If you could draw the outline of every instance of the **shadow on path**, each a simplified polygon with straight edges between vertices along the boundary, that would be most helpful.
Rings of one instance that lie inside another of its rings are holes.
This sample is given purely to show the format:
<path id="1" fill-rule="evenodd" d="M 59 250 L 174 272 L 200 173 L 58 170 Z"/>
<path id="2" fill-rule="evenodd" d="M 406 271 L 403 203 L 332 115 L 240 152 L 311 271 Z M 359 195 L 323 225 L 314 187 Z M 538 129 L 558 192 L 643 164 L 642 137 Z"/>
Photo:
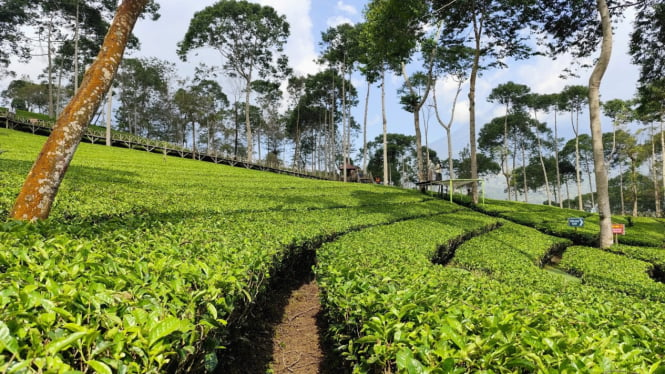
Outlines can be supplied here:
<path id="1" fill-rule="evenodd" d="M 296 256 L 272 279 L 267 291 L 258 298 L 245 323 L 241 326 L 231 330 L 230 339 L 231 343 L 218 354 L 218 366 L 215 373 L 242 374 L 271 372 L 276 374 L 289 373 L 301 374 L 312 373 L 330 374 L 344 373 L 346 369 L 340 369 L 339 360 L 335 355 L 332 348 L 326 345 L 322 337 L 325 327 L 325 323 L 319 300 L 319 291 L 312 270 L 315 260 L 315 251 L 310 249 Z"/>

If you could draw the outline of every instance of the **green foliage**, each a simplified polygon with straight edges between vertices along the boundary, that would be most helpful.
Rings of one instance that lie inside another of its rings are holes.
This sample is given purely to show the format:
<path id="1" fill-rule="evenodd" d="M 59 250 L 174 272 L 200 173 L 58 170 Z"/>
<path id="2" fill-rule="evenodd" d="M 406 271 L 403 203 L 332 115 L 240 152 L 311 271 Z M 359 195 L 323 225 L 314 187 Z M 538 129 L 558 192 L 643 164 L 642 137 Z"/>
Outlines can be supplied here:
<path id="1" fill-rule="evenodd" d="M 459 159 L 453 159 L 454 170 L 458 179 L 470 179 L 471 177 L 470 169 L 471 159 L 469 148 L 465 146 L 459 153 Z M 501 166 L 491 158 L 481 153 L 477 155 L 478 174 L 481 176 L 492 174 L 498 174 L 501 170 Z"/>
<path id="2" fill-rule="evenodd" d="M 639 2 L 634 26 L 634 30 L 631 34 L 630 51 L 634 63 L 640 66 L 640 83 L 647 84 L 662 78 L 665 67 L 662 62 L 663 55 L 663 51 L 660 47 L 665 39 L 665 5 L 660 2 L 653 0 Z"/>
<path id="3" fill-rule="evenodd" d="M 178 43 L 178 54 L 185 61 L 188 53 L 192 50 L 204 47 L 211 47 L 217 49 L 225 59 L 224 66 L 225 70 L 236 74 L 247 81 L 248 85 L 253 80 L 252 71 L 256 72 L 262 79 L 276 69 L 273 65 L 273 51 L 281 52 L 289 33 L 289 26 L 284 15 L 278 15 L 272 7 L 255 4 L 244 1 L 220 1 L 196 13 L 192 19 L 189 28 L 182 41 Z"/>
<path id="4" fill-rule="evenodd" d="M 423 26 L 430 15 L 428 2 L 411 0 L 407 1 L 401 0 L 373 0 L 368 3 L 364 11 L 366 21 L 362 29 L 364 45 L 361 40 L 361 47 L 366 50 L 369 65 L 387 67 L 395 71 L 399 71 L 402 63 L 408 63 L 419 42 L 424 35 Z"/>
<path id="5" fill-rule="evenodd" d="M 498 279 L 511 279 L 518 278 L 527 280 L 538 280 L 542 272 L 540 268 L 552 257 L 553 253 L 558 253 L 571 243 L 567 240 L 557 238 L 543 234 L 534 229 L 509 223 L 505 223 L 501 228 L 467 241 L 457 249 L 453 262 L 456 266 L 470 270 L 476 270 L 484 272 Z"/>
<path id="6" fill-rule="evenodd" d="M 658 249 L 621 246 L 611 249 L 621 255 L 576 247 L 564 253 L 562 267 L 582 276 L 581 282 L 540 268 L 552 255 L 559 255 L 568 241 L 411 191 L 380 186 L 305 180 L 129 150 L 81 144 L 63 183 L 50 220 L 33 224 L 4 220 L 44 138 L 0 128 L 0 199 L 0 370 L 10 372 L 119 372 L 214 371 L 216 348 L 227 345 L 229 328 L 243 323 L 250 306 L 291 255 L 318 247 L 316 269 L 329 335 L 354 372 L 597 372 L 617 370 L 640 372 L 662 370 L 665 351 L 665 306 L 662 302 L 662 285 L 648 278 L 646 271 L 660 267 L 664 261 Z M 543 223 L 556 211 L 530 205 L 534 214 L 521 204 L 492 202 L 484 206 L 491 213 Z M 662 221 L 637 219 L 631 229 L 662 240 Z"/>
<path id="7" fill-rule="evenodd" d="M 590 284 L 600 288 L 626 293 L 631 295 L 665 301 L 665 285 L 652 279 L 649 275 L 653 273 L 653 265 L 643 261 L 608 252 L 595 248 L 575 246 L 567 249 L 560 264 L 561 268 L 580 277 L 585 284 Z"/>
<path id="8" fill-rule="evenodd" d="M 659 268 L 665 269 L 665 250 L 661 248 L 642 247 L 623 245 L 614 245 L 607 251 L 624 255 L 628 257 L 650 263 Z"/>
<path id="9" fill-rule="evenodd" d="M 532 227 L 549 234 L 567 238 L 580 245 L 597 246 L 599 228 L 597 214 L 570 209 L 561 209 L 553 206 L 528 204 L 520 202 L 514 202 L 486 199 L 484 204 L 477 204 L 474 208 L 485 213 L 498 216 L 520 224 Z M 626 228 L 626 234 L 618 236 L 619 243 L 626 244 L 657 247 L 665 247 L 665 223 L 662 219 L 647 217 L 629 217 L 634 225 Z M 567 217 L 585 217 L 585 225 L 581 228 L 574 228 L 567 225 Z M 622 223 L 628 225 L 628 218 L 621 216 L 614 216 L 612 220 L 615 223 Z"/>
<path id="10" fill-rule="evenodd" d="M 393 133 L 387 134 L 387 155 L 392 184 L 400 186 L 407 182 L 415 179 L 415 172 L 411 162 L 416 156 L 416 147 L 415 136 L 411 136 Z M 370 158 L 367 167 L 368 171 L 374 175 L 383 175 L 383 136 L 379 135 L 372 141 L 368 142 L 367 146 Z"/>
<path id="11" fill-rule="evenodd" d="M 167 367 L 202 367 L 205 355 L 226 344 L 227 324 L 241 324 L 248 308 L 287 255 L 350 230 L 436 213 L 444 203 L 428 200 L 423 195 L 396 189 L 357 184 L 347 188 L 339 184 L 297 179 L 205 163 L 128 150 L 81 144 L 63 184 L 50 220 L 33 225 L 9 221 L 0 226 L 0 311 L 2 347 L 0 370 L 57 371 L 96 371 L 155 372 Z M 4 219 L 44 138 L 3 129 L 0 133 L 0 148 L 7 150 L 0 160 L 0 213 Z"/>
<path id="12" fill-rule="evenodd" d="M 1 96 L 11 101 L 11 107 L 17 112 L 23 112 L 31 109 L 43 111 L 48 103 L 48 85 L 43 83 L 35 83 L 21 79 L 11 81 L 6 90 L 2 91 Z"/>
<path id="13" fill-rule="evenodd" d="M 329 333 L 355 372 L 587 372 L 620 370 L 648 372 L 662 368 L 662 349 L 656 341 L 662 339 L 664 313 L 659 302 L 645 302 L 640 299 L 580 284 L 558 274 L 542 270 L 536 264 L 552 244 L 561 244 L 560 240 L 508 224 L 498 229 L 471 239 L 458 247 L 452 264 L 463 262 L 459 253 L 480 250 L 474 272 L 449 266 L 434 265 L 431 261 L 440 248 L 492 229 L 498 221 L 469 212 L 446 209 L 440 215 L 382 226 L 348 234 L 319 250 L 316 274 L 323 293 L 322 302 L 329 321 Z"/>

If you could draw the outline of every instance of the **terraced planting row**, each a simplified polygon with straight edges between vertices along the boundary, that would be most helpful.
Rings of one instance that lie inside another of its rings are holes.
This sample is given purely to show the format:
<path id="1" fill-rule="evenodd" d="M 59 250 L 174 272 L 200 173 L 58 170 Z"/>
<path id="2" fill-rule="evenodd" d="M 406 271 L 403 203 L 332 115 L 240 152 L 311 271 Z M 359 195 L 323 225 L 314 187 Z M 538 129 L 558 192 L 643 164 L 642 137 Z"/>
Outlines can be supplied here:
<path id="1" fill-rule="evenodd" d="M 609 286 L 595 280 L 612 273 L 594 262 L 615 260 L 611 253 L 573 249 L 564 253 L 560 266 L 581 278 L 541 269 L 553 257 L 559 257 L 569 242 L 504 220 L 413 192 L 388 187 L 306 180 L 133 151 L 81 144 L 48 221 L 33 225 L 5 220 L 23 179 L 45 138 L 0 129 L 0 256 L 0 372 L 211 372 L 218 365 L 216 351 L 228 344 L 230 329 L 243 325 L 254 301 L 264 294 L 270 279 L 305 251 L 317 250 L 316 274 L 322 290 L 322 303 L 329 322 L 328 337 L 343 355 L 348 372 L 532 372 L 598 372 L 616 370 L 644 372 L 662 370 L 665 347 L 665 313 L 661 290 L 642 274 L 648 267 L 633 266 L 625 276 L 635 284 L 651 286 L 630 288 L 619 282 Z M 625 260 L 651 262 L 654 273 L 664 261 L 658 248 L 620 246 L 613 249 Z"/>
<path id="2" fill-rule="evenodd" d="M 595 248 L 577 246 L 568 248 L 559 266 L 570 273 L 578 275 L 584 283 L 637 296 L 665 301 L 665 284 L 655 281 L 652 277 L 654 270 L 653 264 L 621 255 L 607 252 Z"/>
<path id="3" fill-rule="evenodd" d="M 476 204 L 473 208 L 487 214 L 498 216 L 514 222 L 536 228 L 543 232 L 557 236 L 569 238 L 580 245 L 596 246 L 598 239 L 598 215 L 571 209 L 561 209 L 557 207 L 544 205 L 538 205 L 516 202 L 486 199 L 484 204 Z M 649 217 L 632 217 L 615 215 L 612 219 L 613 223 L 625 224 L 626 234 L 617 236 L 620 244 L 631 245 L 659 247 L 665 247 L 665 219 Z M 568 217 L 579 217 L 584 218 L 585 222 L 584 226 L 580 228 L 570 227 L 567 221 Z M 468 199 L 463 198 L 455 200 L 469 206 Z"/>
<path id="4" fill-rule="evenodd" d="M 228 326 L 242 324 L 250 305 L 265 288 L 268 279 L 282 267 L 285 259 L 344 233 L 365 227 L 435 214 L 458 207 L 403 190 L 354 185 L 350 188 L 340 184 L 303 180 L 186 160 L 168 159 L 144 153 L 82 144 L 56 201 L 52 219 L 34 225 L 9 221 L 0 225 L 0 372 L 62 372 L 67 370 L 140 373 L 164 371 L 212 370 L 216 363 L 215 349 L 225 345 Z M 2 130 L 0 134 L 2 198 L 0 208 L 4 220 L 15 194 L 43 138 Z"/>
<path id="5" fill-rule="evenodd" d="M 438 248 L 480 227 L 494 227 L 497 221 L 485 216 L 464 213 L 466 217 L 478 220 L 476 225 L 455 225 L 454 215 L 443 215 L 406 221 L 352 233 L 319 249 L 316 272 L 323 292 L 323 306 L 331 322 L 329 334 L 349 364 L 358 372 L 473 372 L 485 370 L 493 372 L 612 372 L 662 372 L 663 368 L 665 311 L 662 303 L 583 284 L 571 277 L 541 269 L 540 265 L 553 252 L 559 251 L 567 241 L 543 235 L 536 230 L 505 223 L 499 228 L 474 237 L 460 245 L 448 266 L 433 265 Z"/>

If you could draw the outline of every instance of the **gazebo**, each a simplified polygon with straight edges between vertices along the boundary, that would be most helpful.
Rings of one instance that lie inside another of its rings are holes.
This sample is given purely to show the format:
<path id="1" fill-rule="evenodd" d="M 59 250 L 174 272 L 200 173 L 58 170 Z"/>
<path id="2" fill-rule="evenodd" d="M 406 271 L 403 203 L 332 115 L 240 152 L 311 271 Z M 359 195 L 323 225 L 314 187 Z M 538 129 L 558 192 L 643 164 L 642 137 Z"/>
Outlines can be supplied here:
<path id="1" fill-rule="evenodd" d="M 356 181 L 358 177 L 358 168 L 355 166 L 350 164 L 346 164 L 346 168 L 343 166 L 345 165 L 340 165 L 339 167 L 341 178 L 344 178 L 344 170 L 345 168 L 346 170 L 346 174 L 347 180 L 351 180 Z"/>
<path id="2" fill-rule="evenodd" d="M 454 191 L 460 188 L 467 187 L 467 194 L 470 194 L 471 186 L 472 184 L 477 183 L 480 185 L 481 191 L 481 196 L 482 202 L 484 205 L 485 196 L 484 181 L 481 179 L 450 179 L 448 180 L 439 180 L 433 181 L 429 180 L 416 183 L 417 185 L 422 186 L 430 186 L 434 185 L 439 186 L 439 193 L 442 197 L 446 193 L 449 197 L 451 203 L 453 200 L 453 195 Z"/>

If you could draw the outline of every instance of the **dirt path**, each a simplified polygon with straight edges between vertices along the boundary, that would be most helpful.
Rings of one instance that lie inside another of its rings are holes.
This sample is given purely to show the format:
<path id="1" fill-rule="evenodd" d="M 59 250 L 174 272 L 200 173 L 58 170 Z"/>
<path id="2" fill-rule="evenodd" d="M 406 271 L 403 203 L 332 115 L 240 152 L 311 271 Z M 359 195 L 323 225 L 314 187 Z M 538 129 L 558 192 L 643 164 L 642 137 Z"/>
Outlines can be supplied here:
<path id="1" fill-rule="evenodd" d="M 319 293 L 318 285 L 315 280 L 311 280 L 292 293 L 284 310 L 284 314 L 281 323 L 276 326 L 273 348 L 271 367 L 275 374 L 303 374 L 320 373 L 324 355 L 320 342 L 317 316 L 320 312 Z"/>
<path id="2" fill-rule="evenodd" d="M 272 286 L 257 302 L 257 308 L 252 311 L 243 327 L 231 331 L 227 348 L 219 352 L 218 357 L 219 362 L 215 374 L 256 374 L 268 372 L 278 374 L 330 374 L 344 373 L 331 349 L 324 344 L 322 337 L 325 329 L 319 299 L 319 289 L 311 269 L 314 262 L 313 256 L 309 258 L 302 258 L 289 270 L 272 278 Z"/>

